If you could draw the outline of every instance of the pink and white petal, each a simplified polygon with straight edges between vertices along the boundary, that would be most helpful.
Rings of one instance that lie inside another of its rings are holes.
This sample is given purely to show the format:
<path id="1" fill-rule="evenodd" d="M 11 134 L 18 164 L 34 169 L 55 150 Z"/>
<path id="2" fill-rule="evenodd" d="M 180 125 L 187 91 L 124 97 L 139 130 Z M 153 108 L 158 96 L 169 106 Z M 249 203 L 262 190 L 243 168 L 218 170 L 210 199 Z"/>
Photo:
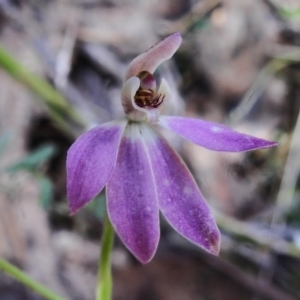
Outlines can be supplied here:
<path id="1" fill-rule="evenodd" d="M 116 167 L 107 187 L 107 206 L 109 216 L 115 230 L 127 248 L 140 262 L 145 263 L 149 262 L 152 258 L 156 251 L 160 235 L 159 222 L 159 211 L 155 183 L 147 150 L 140 132 L 145 125 L 136 123 L 127 126 L 124 136 L 121 143 Z"/>
<path id="2" fill-rule="evenodd" d="M 214 151 L 239 152 L 254 150 L 276 146 L 278 143 L 258 138 L 237 132 L 223 125 L 198 119 L 178 117 L 164 116 L 159 119 L 158 124 L 174 132 L 192 142 L 198 145 Z"/>
<path id="3" fill-rule="evenodd" d="M 209 207 L 201 193 L 191 174 L 182 160 L 177 154 L 162 137 L 157 137 L 156 141 L 149 147 L 152 162 L 152 166 L 155 176 L 160 209 L 165 218 L 174 229 L 185 238 L 214 255 L 219 254 L 220 240 L 220 234 Z"/>
<path id="4" fill-rule="evenodd" d="M 73 144 L 68 151 L 66 163 L 67 173 L 67 192 L 69 205 L 72 215 L 89 202 L 101 191 L 108 181 L 111 176 L 116 163 L 119 146 L 123 132 L 127 122 L 125 121 L 106 123 L 91 130 L 80 136 Z"/>
<path id="5" fill-rule="evenodd" d="M 122 105 L 125 113 L 128 117 L 134 120 L 141 121 L 146 119 L 147 115 L 142 111 L 139 108 L 135 103 L 134 101 L 134 97 L 136 93 L 140 86 L 140 79 L 137 77 L 131 77 L 124 83 L 121 94 Z"/>
<path id="6" fill-rule="evenodd" d="M 171 58 L 179 47 L 182 41 L 181 34 L 178 32 L 172 34 L 156 44 L 145 52 L 136 57 L 129 65 L 125 75 L 125 80 L 131 77 L 136 76 L 142 71 L 146 71 L 153 74 L 157 67 L 163 62 Z"/>
<path id="7" fill-rule="evenodd" d="M 157 92 L 157 95 L 161 95 L 163 98 L 163 102 L 160 106 L 160 111 L 163 111 L 170 110 L 170 107 L 172 103 L 172 92 L 170 86 L 167 81 L 163 78 L 162 79 L 159 88 Z"/>

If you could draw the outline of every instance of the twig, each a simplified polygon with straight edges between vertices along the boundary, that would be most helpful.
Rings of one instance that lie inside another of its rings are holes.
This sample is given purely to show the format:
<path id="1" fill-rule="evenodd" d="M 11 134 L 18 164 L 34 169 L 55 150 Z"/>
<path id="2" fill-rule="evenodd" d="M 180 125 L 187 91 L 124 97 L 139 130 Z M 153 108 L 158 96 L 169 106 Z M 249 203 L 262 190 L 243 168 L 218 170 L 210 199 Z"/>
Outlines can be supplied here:
<path id="1" fill-rule="evenodd" d="M 281 70 L 291 62 L 279 60 L 281 59 L 274 59 L 268 63 L 260 72 L 254 81 L 252 85 L 243 98 L 239 104 L 235 109 L 230 112 L 229 118 L 232 123 L 236 123 L 240 121 L 249 113 L 256 103 L 274 74 Z"/>
<path id="2" fill-rule="evenodd" d="M 65 90 L 68 80 L 68 76 L 71 68 L 71 62 L 73 54 L 76 39 L 78 28 L 77 22 L 69 22 L 63 41 L 62 46 L 56 57 L 55 71 L 54 82 L 56 87 L 60 90 Z"/>
<path id="3" fill-rule="evenodd" d="M 189 251 L 193 255 L 200 258 L 204 263 L 213 268 L 219 272 L 224 274 L 228 276 L 245 288 L 250 291 L 254 294 L 269 300 L 297 300 L 294 297 L 287 294 L 283 291 L 274 286 L 263 281 L 257 279 L 252 276 L 245 273 L 230 262 L 220 257 L 216 257 L 209 254 L 203 251 L 200 251 L 198 247 L 187 243 L 180 237 L 174 234 L 174 236 L 170 237 L 169 242 L 172 248 L 185 250 L 183 252 Z"/>
<path id="4" fill-rule="evenodd" d="M 167 22 L 170 23 L 165 25 L 167 26 L 162 26 L 162 28 L 167 28 L 166 32 L 160 33 L 166 35 L 176 31 L 180 31 L 183 34 L 187 32 L 192 26 L 202 18 L 209 12 L 221 4 L 221 0 L 207 0 L 205 1 L 201 1 L 196 4 L 189 13 L 185 15 L 181 18 L 178 20 L 174 22 Z"/>
<path id="5" fill-rule="evenodd" d="M 265 229 L 258 228 L 249 224 L 224 215 L 214 210 L 214 216 L 219 227 L 232 235 L 246 239 L 262 248 L 272 252 L 275 252 L 289 255 L 298 258 L 300 255 L 300 250 L 297 246 L 290 242 L 286 241 L 279 237 L 273 234 L 269 231 Z"/>
<path id="6" fill-rule="evenodd" d="M 276 211 L 273 217 L 273 224 L 279 223 L 281 216 L 285 214 L 293 205 L 294 198 L 297 181 L 300 169 L 300 112 L 299 112 L 296 125 L 293 134 L 289 151 L 286 163 L 284 168 L 283 175 L 279 191 L 276 202 Z"/>
<path id="7" fill-rule="evenodd" d="M 254 81 L 252 85 L 239 104 L 229 115 L 230 121 L 234 122 L 238 122 L 244 118 L 251 110 L 254 106 L 265 89 L 267 85 L 273 76 L 287 66 L 295 62 L 300 62 L 300 47 L 293 47 L 292 49 L 289 47 L 287 52 L 282 54 L 278 55 L 269 62 L 259 73 Z"/>

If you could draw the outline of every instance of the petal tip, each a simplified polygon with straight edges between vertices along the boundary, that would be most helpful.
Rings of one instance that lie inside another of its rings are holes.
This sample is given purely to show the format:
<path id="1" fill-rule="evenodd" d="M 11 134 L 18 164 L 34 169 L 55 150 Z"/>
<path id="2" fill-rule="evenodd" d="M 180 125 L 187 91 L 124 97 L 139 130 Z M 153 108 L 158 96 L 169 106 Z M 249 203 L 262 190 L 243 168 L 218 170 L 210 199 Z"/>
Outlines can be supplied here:
<path id="1" fill-rule="evenodd" d="M 169 37 L 171 37 L 178 40 L 179 43 L 183 42 L 182 41 L 182 37 L 180 32 L 178 32 L 180 31 L 176 32 L 170 35 Z"/>
<path id="2" fill-rule="evenodd" d="M 215 256 L 218 256 L 220 251 L 220 239 L 214 244 L 212 244 L 209 250 L 209 254 L 210 253 Z"/>
<path id="3" fill-rule="evenodd" d="M 174 52 L 179 48 L 182 42 L 182 37 L 180 33 L 181 32 L 176 32 L 166 37 L 162 42 L 165 41 L 167 45 L 168 44 L 173 46 L 171 46 L 172 51 L 172 55 L 170 56 L 173 56 Z"/>
<path id="4" fill-rule="evenodd" d="M 267 141 L 266 146 L 266 148 L 274 147 L 279 145 L 279 142 L 271 141 Z"/>
<path id="5" fill-rule="evenodd" d="M 154 255 L 154 254 L 148 257 L 136 257 L 136 258 L 140 263 L 144 265 L 148 263 L 153 259 Z"/>
<path id="6" fill-rule="evenodd" d="M 72 196 L 69 195 L 67 196 L 69 208 L 69 215 L 72 216 L 78 212 L 78 211 L 82 209 L 94 199 L 94 197 L 90 198 L 91 197 L 86 198 L 82 198 L 76 197 L 75 199 L 74 195 Z"/>
<path id="7" fill-rule="evenodd" d="M 274 141 L 270 141 L 253 137 L 251 137 L 253 140 L 253 144 L 250 146 L 242 150 L 247 151 L 251 151 L 255 150 L 266 149 L 274 147 L 279 145 L 279 143 Z"/>
<path id="8" fill-rule="evenodd" d="M 221 239 L 219 230 L 218 230 L 215 232 L 216 233 L 211 235 L 209 243 L 204 249 L 211 254 L 218 257 L 220 250 Z"/>
<path id="9" fill-rule="evenodd" d="M 136 259 L 138 261 L 142 264 L 144 265 L 150 262 L 153 258 L 156 252 L 158 243 L 158 241 L 155 246 L 150 249 L 141 249 L 143 248 L 138 249 L 138 248 L 135 249 L 127 244 L 123 242 L 125 246 L 129 251 Z M 122 241 L 122 236 L 121 239 Z"/>
<path id="10" fill-rule="evenodd" d="M 82 193 L 82 189 L 81 191 L 74 187 L 73 182 L 74 181 L 68 180 L 67 187 L 67 198 L 69 207 L 70 215 L 71 216 L 75 214 L 84 207 L 90 202 L 92 201 L 94 197 L 90 197 L 86 192 L 85 195 Z"/>
<path id="11" fill-rule="evenodd" d="M 69 208 L 69 216 L 73 216 L 74 215 L 79 211 L 79 208 L 77 209 L 70 207 Z"/>
<path id="12" fill-rule="evenodd" d="M 69 201 L 69 216 L 72 216 L 76 214 L 83 206 L 77 205 L 76 206 L 76 202 L 74 205 L 74 202 L 69 200 L 68 203 Z"/>
<path id="13" fill-rule="evenodd" d="M 157 250 L 159 239 L 159 234 L 156 238 L 156 239 L 152 245 L 143 245 L 145 246 L 144 248 L 141 244 L 137 245 L 134 245 L 135 247 L 130 246 L 125 243 L 124 244 L 125 246 L 140 263 L 144 265 L 150 262 L 153 258 Z"/>

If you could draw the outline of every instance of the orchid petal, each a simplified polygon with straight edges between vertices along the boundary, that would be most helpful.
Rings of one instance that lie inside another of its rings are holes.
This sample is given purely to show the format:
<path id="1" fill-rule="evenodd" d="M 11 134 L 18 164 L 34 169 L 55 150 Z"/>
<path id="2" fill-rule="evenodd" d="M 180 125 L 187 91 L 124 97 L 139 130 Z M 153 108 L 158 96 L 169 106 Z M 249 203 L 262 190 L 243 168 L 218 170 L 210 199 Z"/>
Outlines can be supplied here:
<path id="1" fill-rule="evenodd" d="M 179 47 L 181 43 L 182 39 L 180 33 L 176 32 L 162 40 L 152 47 L 145 52 L 138 56 L 130 63 L 126 72 L 125 79 L 126 80 L 131 77 L 136 76 L 142 71 L 146 71 L 153 74 L 157 67 L 163 62 L 171 58 Z"/>
<path id="2" fill-rule="evenodd" d="M 146 125 L 135 123 L 127 126 L 125 133 L 120 145 L 119 153 L 116 167 L 112 176 L 107 186 L 107 206 L 110 219 L 117 233 L 125 245 L 140 262 L 145 263 L 151 260 L 156 250 L 158 243 L 160 234 L 159 223 L 159 212 L 156 189 L 153 175 L 146 147 L 140 132 Z"/>
<path id="3" fill-rule="evenodd" d="M 116 164 L 118 150 L 121 139 L 126 123 L 126 121 L 119 122 L 110 122 L 97 127 L 80 136 L 73 144 L 68 151 L 67 158 L 67 185 L 68 199 L 71 212 L 73 214 L 84 206 L 89 202 L 103 189 L 110 177 Z"/>
<path id="4" fill-rule="evenodd" d="M 197 186 L 191 174 L 182 160 L 177 154 L 162 137 L 157 137 L 155 142 L 152 142 L 149 147 L 149 152 L 151 156 L 152 166 L 155 177 L 160 209 L 162 213 L 172 227 L 180 234 L 189 240 L 212 254 L 217 255 L 219 251 L 220 243 L 220 234 L 209 207 Z"/>
<path id="5" fill-rule="evenodd" d="M 162 95 L 163 97 L 163 102 L 161 106 L 160 105 L 160 110 L 166 110 L 170 109 L 170 108 L 172 101 L 172 92 L 170 86 L 167 81 L 163 78 L 162 78 L 158 91 L 157 90 L 157 95 Z"/>
<path id="6" fill-rule="evenodd" d="M 238 152 L 253 150 L 272 147 L 277 145 L 278 143 L 265 140 L 237 132 L 223 125 L 198 119 L 178 117 L 162 116 L 159 121 L 158 124 L 174 132 L 192 142 L 208 149 L 217 151 Z"/>

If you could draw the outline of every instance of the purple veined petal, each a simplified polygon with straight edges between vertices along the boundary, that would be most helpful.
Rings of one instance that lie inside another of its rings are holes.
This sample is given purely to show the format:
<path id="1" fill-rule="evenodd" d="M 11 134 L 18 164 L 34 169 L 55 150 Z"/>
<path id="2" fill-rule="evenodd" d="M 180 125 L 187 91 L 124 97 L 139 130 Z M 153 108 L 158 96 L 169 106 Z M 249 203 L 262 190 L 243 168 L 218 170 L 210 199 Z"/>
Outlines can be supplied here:
<path id="1" fill-rule="evenodd" d="M 136 57 L 129 65 L 125 75 L 125 80 L 131 77 L 136 76 L 142 71 L 146 71 L 153 74 L 157 67 L 163 62 L 171 58 L 179 47 L 181 43 L 182 39 L 180 34 L 181 33 L 177 32 L 172 34 L 156 44 L 145 52 Z"/>
<path id="2" fill-rule="evenodd" d="M 179 156 L 162 137 L 157 136 L 154 142 L 149 143 L 149 151 L 152 163 L 153 171 L 155 175 L 159 206 L 162 213 L 172 227 L 180 234 L 184 237 L 212 254 L 218 255 L 220 246 L 220 234 L 209 207 L 201 193 L 194 179 L 185 164 Z"/>
<path id="3" fill-rule="evenodd" d="M 159 221 L 159 210 L 157 200 L 157 194 L 153 175 L 147 150 L 140 131 L 146 126 L 141 123 L 134 123 L 127 126 L 123 137 L 121 143 L 116 167 L 106 189 L 108 214 L 115 230 L 125 245 L 140 262 L 145 263 L 149 262 L 152 258 L 157 248 L 160 234 Z"/>
<path id="4" fill-rule="evenodd" d="M 164 116 L 159 119 L 158 124 L 174 132 L 192 142 L 198 145 L 214 151 L 240 152 L 272 147 L 277 145 L 278 143 L 258 138 L 237 132 L 223 125 L 198 119 L 178 117 Z"/>
<path id="5" fill-rule="evenodd" d="M 81 135 L 73 144 L 68 151 L 66 164 L 67 166 L 67 188 L 68 200 L 71 213 L 73 214 L 83 207 L 95 197 L 105 186 L 112 174 L 116 163 L 119 146 L 123 132 L 127 122 L 128 121 L 122 121 L 105 123 Z"/>

